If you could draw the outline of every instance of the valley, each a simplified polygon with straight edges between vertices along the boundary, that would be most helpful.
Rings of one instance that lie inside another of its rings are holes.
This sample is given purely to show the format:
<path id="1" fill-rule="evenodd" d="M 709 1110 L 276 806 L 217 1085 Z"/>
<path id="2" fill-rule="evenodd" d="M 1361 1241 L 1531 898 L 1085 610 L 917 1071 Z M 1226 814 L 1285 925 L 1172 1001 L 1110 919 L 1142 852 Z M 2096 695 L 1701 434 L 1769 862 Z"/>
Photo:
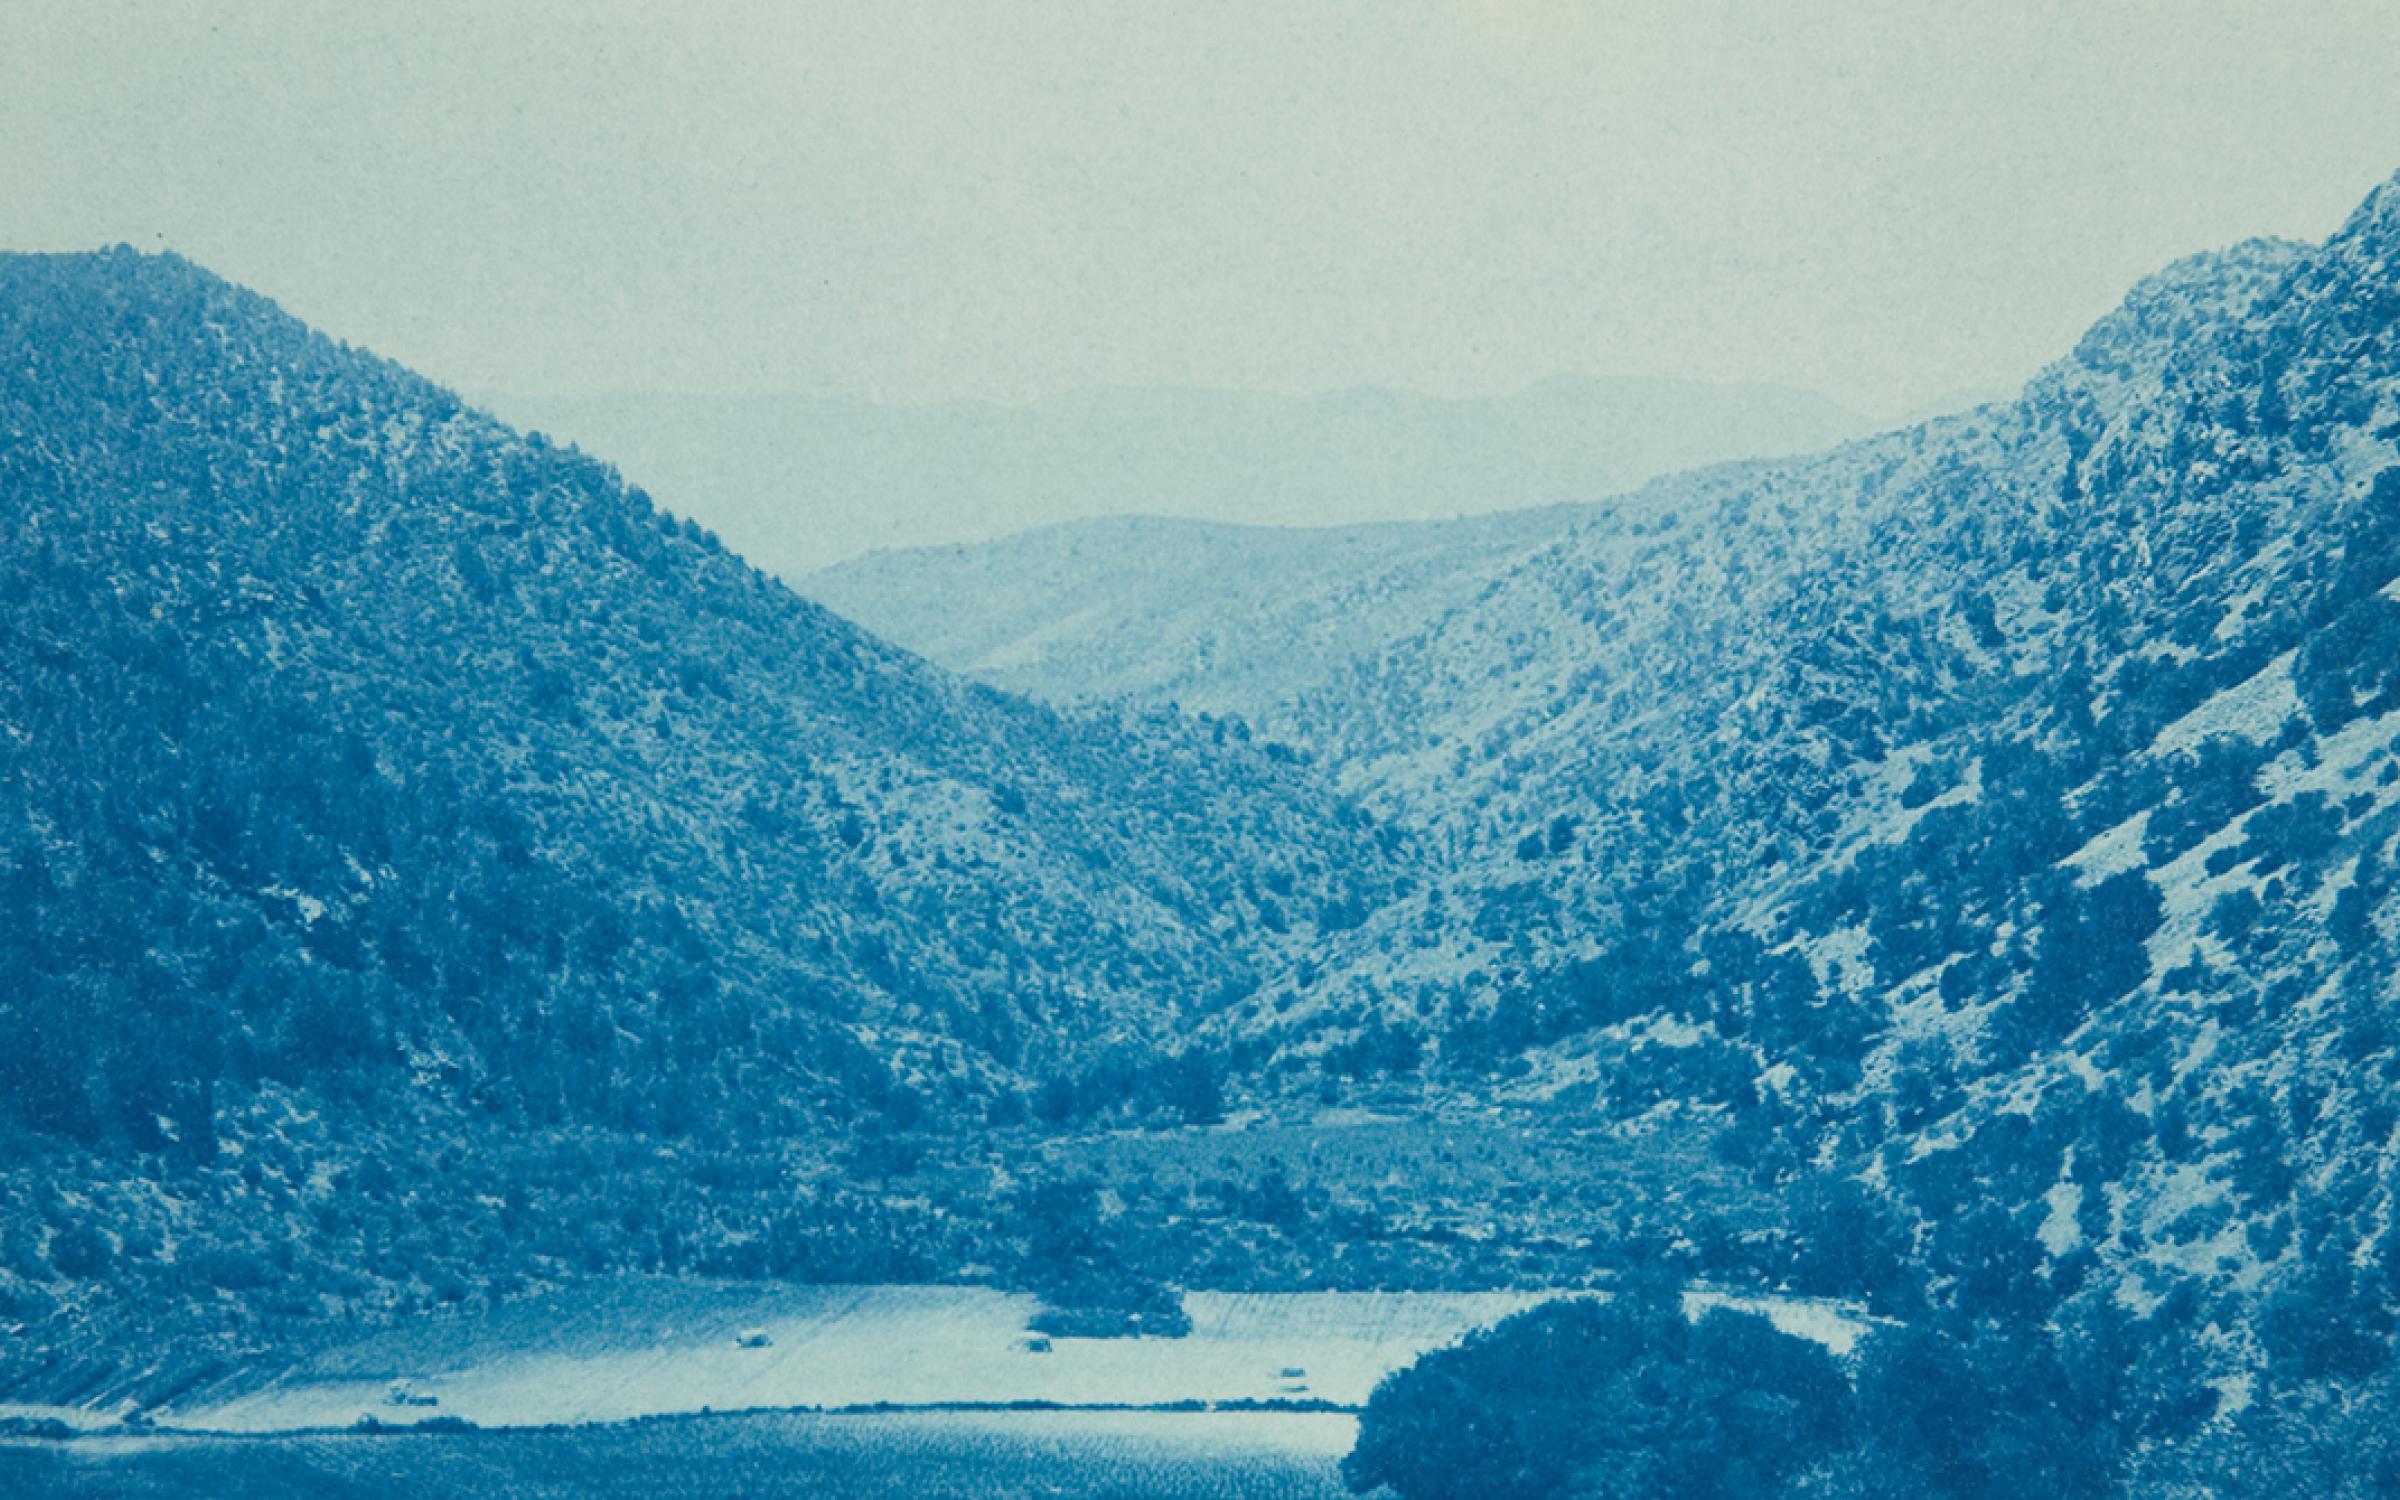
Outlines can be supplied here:
<path id="1" fill-rule="evenodd" d="M 2400 1381 L 2400 673 L 2400 180 L 2321 243 L 2248 242 L 2147 278 L 2018 397 L 1805 457 L 1720 464 L 1554 510 L 1324 533 L 1105 521 L 820 574 L 813 604 L 593 456 L 514 429 L 178 257 L 130 251 L 0 258 L 0 1362 L 0 1402 L 129 1430 L 8 1429 L 0 1478 L 167 1493 L 233 1467 L 293 1486 L 636 1484 L 702 1442 L 733 1456 L 695 1494 L 747 1472 L 1027 1489 L 1050 1467 L 1097 1493 L 1208 1492 L 1193 1452 L 1298 1495 L 1338 1482 L 1417 1496 L 1607 1483 L 1631 1493 L 2176 1495 L 2263 1452 L 2302 1465 L 2367 1441 Z"/>

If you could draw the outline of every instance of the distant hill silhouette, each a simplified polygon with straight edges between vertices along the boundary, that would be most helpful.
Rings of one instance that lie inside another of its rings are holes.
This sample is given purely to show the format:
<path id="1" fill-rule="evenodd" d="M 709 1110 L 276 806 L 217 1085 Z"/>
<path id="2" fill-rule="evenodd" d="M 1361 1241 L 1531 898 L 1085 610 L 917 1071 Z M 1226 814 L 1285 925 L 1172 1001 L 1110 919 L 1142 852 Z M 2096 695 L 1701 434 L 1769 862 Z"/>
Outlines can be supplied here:
<path id="1" fill-rule="evenodd" d="M 1014 405 L 968 402 L 902 408 L 841 399 L 640 395 L 572 398 L 494 394 L 489 403 L 507 419 L 603 455 L 769 571 L 792 577 L 870 549 L 980 540 L 1045 524 L 1118 514 L 1253 524 L 1316 525 L 1443 518 L 1602 498 L 1661 474 L 1723 459 L 1811 451 L 1871 429 L 1869 421 L 1816 394 L 1779 387 L 1639 379 L 1555 379 L 1502 398 L 1444 399 L 1370 389 L 1299 397 L 1173 388 L 1102 390 Z"/>

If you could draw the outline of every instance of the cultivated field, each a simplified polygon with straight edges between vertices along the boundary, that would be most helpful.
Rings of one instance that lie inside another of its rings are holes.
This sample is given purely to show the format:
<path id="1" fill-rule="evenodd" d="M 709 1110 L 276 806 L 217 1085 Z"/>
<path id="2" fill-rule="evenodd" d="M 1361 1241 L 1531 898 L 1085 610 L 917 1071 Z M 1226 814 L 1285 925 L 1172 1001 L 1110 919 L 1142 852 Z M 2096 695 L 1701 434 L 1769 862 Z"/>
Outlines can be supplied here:
<path id="1" fill-rule="evenodd" d="M 202 1392 L 155 1416 L 164 1425 L 237 1433 L 351 1426 L 365 1415 L 390 1424 L 453 1416 L 485 1427 L 615 1422 L 668 1414 L 776 1408 L 1044 1403 L 1079 1407 L 1272 1402 L 1362 1406 L 1379 1379 L 1425 1353 L 1540 1300 L 1540 1293 L 1409 1293 L 1189 1294 L 1190 1335 L 1181 1338 L 1037 1339 L 1028 1332 L 1036 1300 L 987 1288 L 926 1286 L 740 1287 L 642 1277 L 600 1283 L 500 1308 L 485 1316 L 420 1322 Z M 396 1382 L 415 1403 L 394 1401 Z"/>
<path id="2" fill-rule="evenodd" d="M 610 1500 L 886 1500 L 1330 1500 L 1345 1493 L 1335 1470 L 1352 1437 L 1352 1419 L 1339 1414 L 1062 1412 L 774 1414 L 663 1420 L 587 1429 L 124 1439 L 55 1444 L 0 1443 L 0 1494 L 18 1500 L 137 1500 L 238 1495 L 247 1500 L 466 1500 Z"/>

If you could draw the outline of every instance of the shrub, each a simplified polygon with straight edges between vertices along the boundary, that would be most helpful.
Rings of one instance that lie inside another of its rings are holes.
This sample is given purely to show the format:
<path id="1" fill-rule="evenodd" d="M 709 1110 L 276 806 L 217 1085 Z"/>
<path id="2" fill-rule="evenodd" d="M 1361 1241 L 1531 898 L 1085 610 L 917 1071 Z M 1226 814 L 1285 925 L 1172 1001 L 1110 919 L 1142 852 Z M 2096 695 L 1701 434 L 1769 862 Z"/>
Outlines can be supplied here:
<path id="1" fill-rule="evenodd" d="M 49 1256 L 52 1265 L 62 1276 L 82 1280 L 98 1280 L 107 1275 L 115 1260 L 115 1249 L 105 1234 L 89 1222 L 77 1221 L 58 1232 L 50 1245 Z"/>

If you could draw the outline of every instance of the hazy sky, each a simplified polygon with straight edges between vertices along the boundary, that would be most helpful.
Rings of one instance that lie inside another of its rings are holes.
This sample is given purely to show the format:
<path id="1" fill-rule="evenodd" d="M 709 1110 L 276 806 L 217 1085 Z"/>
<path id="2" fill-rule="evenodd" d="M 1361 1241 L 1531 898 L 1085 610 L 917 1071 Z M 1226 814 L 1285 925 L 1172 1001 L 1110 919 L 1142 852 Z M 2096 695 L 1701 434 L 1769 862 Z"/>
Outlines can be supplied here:
<path id="1" fill-rule="evenodd" d="M 1451 395 L 1503 391 L 1555 373 L 1654 374 L 1803 384 L 1879 414 L 2023 377 L 2146 272 L 2182 253 L 2265 232 L 2318 237 L 2400 163 L 2400 4 L 2215 3 L 1440 0 L 932 4 L 900 0 L 542 3 L 9 0 L 0 27 L 0 241 L 18 248 L 174 247 L 333 331 L 466 388 L 572 393 L 622 389 L 844 393 L 901 401 L 1030 395 L 1114 383 L 1311 391 L 1370 383 Z"/>

